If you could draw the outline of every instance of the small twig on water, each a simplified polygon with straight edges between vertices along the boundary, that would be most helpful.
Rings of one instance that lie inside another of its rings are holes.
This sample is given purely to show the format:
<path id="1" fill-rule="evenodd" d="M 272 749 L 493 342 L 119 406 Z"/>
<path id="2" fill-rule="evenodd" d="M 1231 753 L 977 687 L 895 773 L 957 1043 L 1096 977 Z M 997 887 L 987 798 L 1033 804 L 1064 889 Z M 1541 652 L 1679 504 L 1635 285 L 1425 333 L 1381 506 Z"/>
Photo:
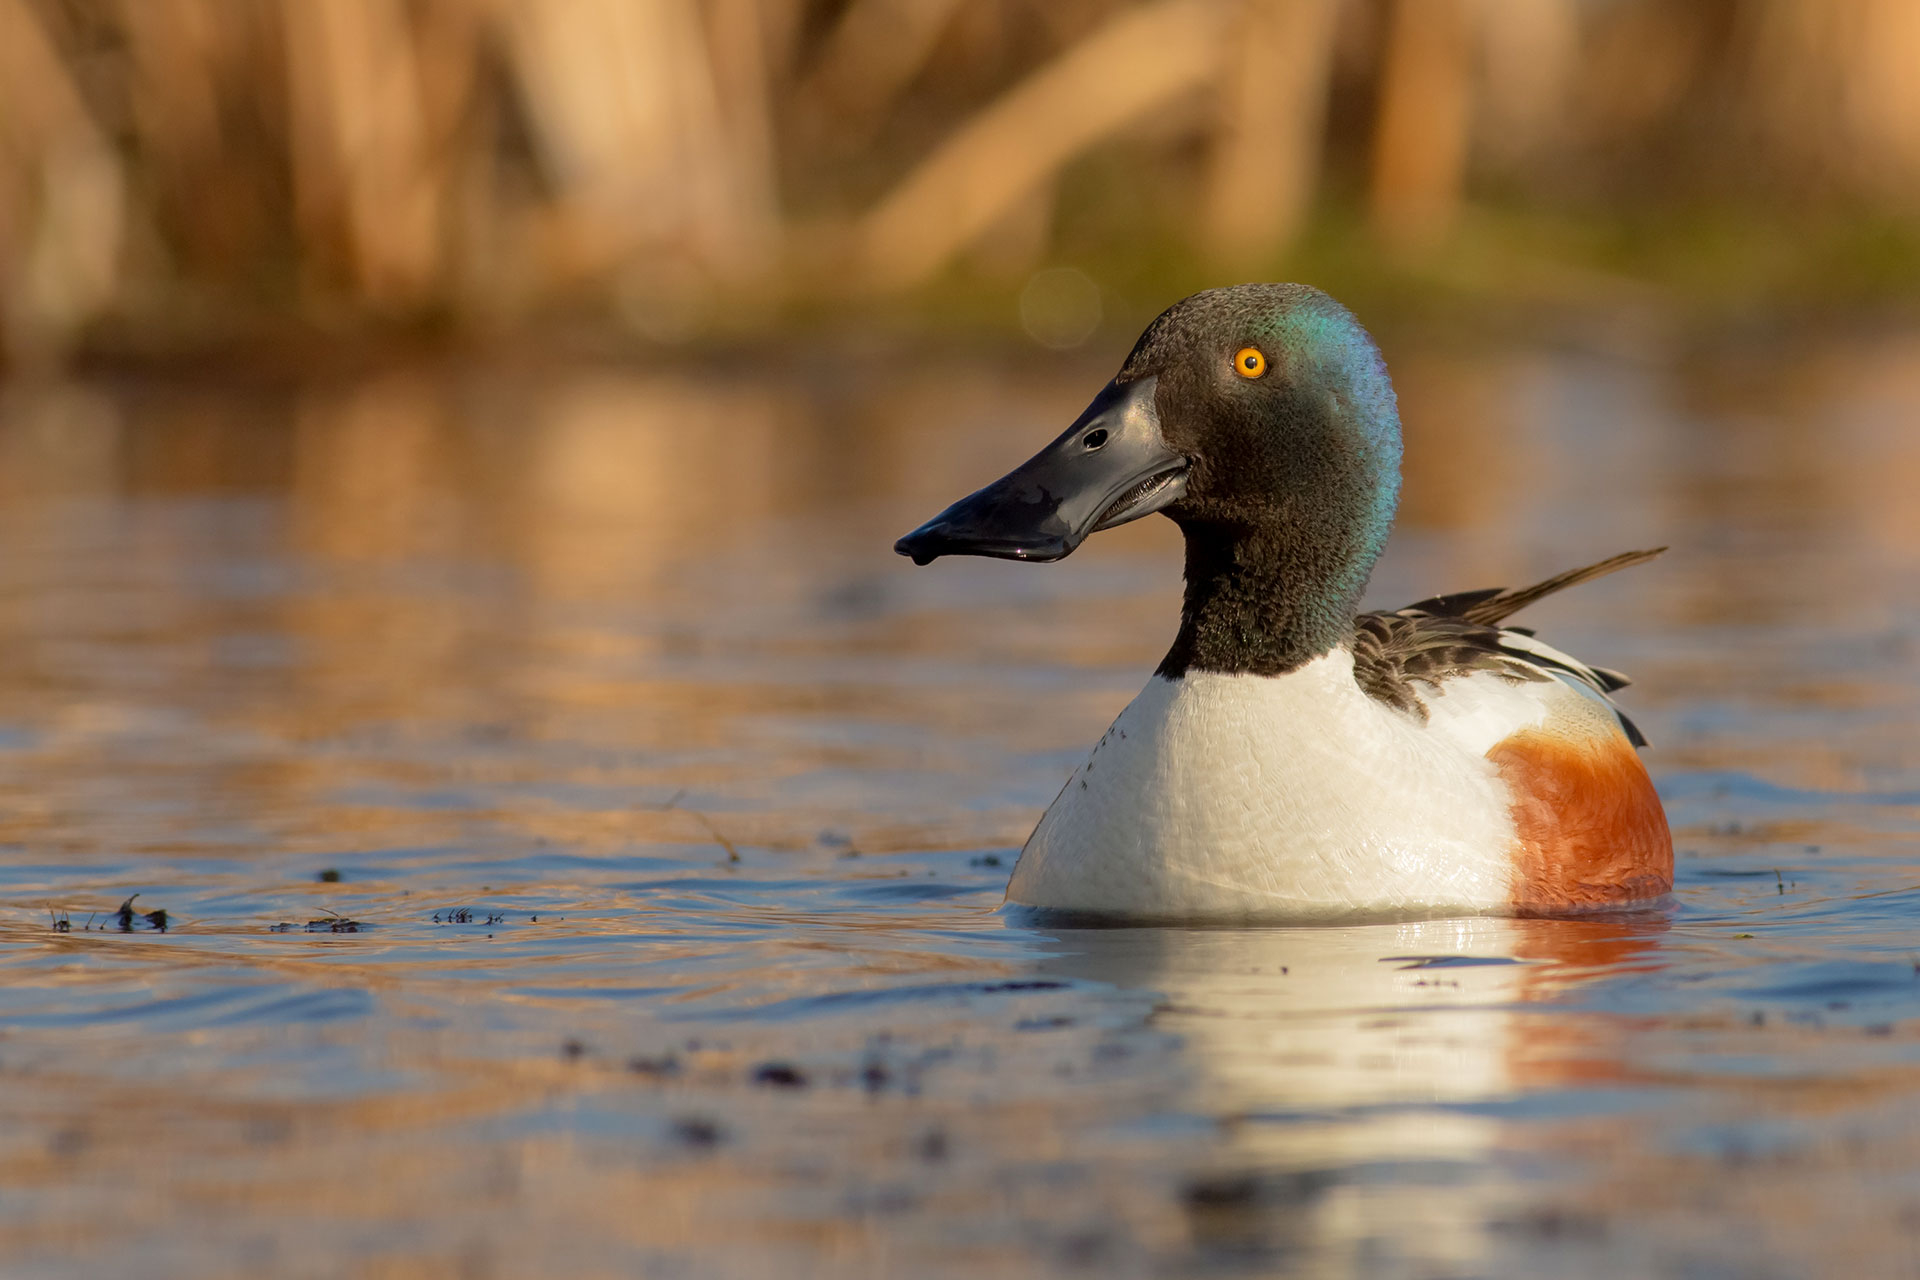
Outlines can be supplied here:
<path id="1" fill-rule="evenodd" d="M 705 814 L 694 810 L 685 810 L 701 822 L 715 841 L 721 845 L 726 852 L 730 863 L 739 863 L 741 859 L 737 849 Z"/>
<path id="2" fill-rule="evenodd" d="M 682 788 L 660 806 L 644 806 L 657 812 L 678 811 L 686 813 L 694 817 L 705 827 L 711 838 L 727 852 L 729 863 L 739 863 L 741 858 L 736 846 L 719 830 L 717 826 L 704 812 L 693 809 L 679 809 L 680 801 L 686 797 L 687 790 Z"/>

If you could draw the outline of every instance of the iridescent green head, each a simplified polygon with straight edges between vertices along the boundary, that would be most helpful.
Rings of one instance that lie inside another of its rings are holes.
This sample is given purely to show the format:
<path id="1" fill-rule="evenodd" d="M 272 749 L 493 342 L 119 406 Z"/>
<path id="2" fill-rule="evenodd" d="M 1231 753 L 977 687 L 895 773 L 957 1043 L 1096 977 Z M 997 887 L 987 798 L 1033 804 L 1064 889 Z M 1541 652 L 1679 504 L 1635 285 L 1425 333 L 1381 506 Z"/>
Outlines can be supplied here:
<path id="1" fill-rule="evenodd" d="M 1375 558 L 1384 545 L 1398 498 L 1401 439 L 1396 400 L 1383 360 L 1372 338 L 1347 309 L 1321 291 L 1302 284 L 1249 284 L 1197 293 L 1165 311 L 1143 333 L 1119 375 L 1124 382 L 1155 375 L 1163 436 L 1191 462 L 1184 497 L 1164 510 L 1177 520 L 1260 526 L 1332 505 L 1326 516 L 1343 531 L 1339 542 L 1369 545 Z"/>
<path id="2" fill-rule="evenodd" d="M 1326 294 L 1301 284 L 1248 284 L 1198 293 L 1168 308 L 1143 333 L 1120 371 L 1067 431 L 1022 467 L 950 507 L 896 543 L 896 549 L 923 563 L 944 554 L 972 554 L 1036 560 L 1060 560 L 1092 533 L 1157 511 L 1175 520 L 1187 536 L 1187 594 L 1181 636 L 1160 670 L 1175 675 L 1189 668 L 1278 674 L 1346 642 L 1371 568 L 1384 548 L 1399 494 L 1401 437 L 1395 397 L 1380 352 L 1354 316 Z"/>

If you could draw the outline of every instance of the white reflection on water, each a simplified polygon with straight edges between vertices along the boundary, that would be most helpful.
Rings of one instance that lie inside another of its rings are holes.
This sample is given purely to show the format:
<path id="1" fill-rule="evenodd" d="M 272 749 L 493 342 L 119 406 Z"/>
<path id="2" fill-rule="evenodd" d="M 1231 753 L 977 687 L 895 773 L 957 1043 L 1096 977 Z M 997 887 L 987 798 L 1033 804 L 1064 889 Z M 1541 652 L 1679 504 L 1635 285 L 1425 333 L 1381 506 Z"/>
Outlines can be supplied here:
<path id="1" fill-rule="evenodd" d="M 1189 1108 L 1221 1119 L 1223 1137 L 1201 1187 L 1230 1202 L 1196 1214 L 1196 1231 L 1222 1230 L 1222 1209 L 1253 1219 L 1273 1208 L 1273 1187 L 1285 1188 L 1292 1204 L 1284 1247 L 1328 1258 L 1350 1256 L 1358 1242 L 1383 1238 L 1416 1238 L 1427 1261 L 1478 1270 L 1491 1261 L 1486 1225 L 1519 1199 L 1512 1179 L 1499 1169 L 1508 1126 L 1475 1105 L 1500 1102 L 1549 1083 L 1563 1056 L 1527 1006 L 1561 998 L 1583 981 L 1642 968 L 1668 922 L 1651 912 L 1631 919 L 1559 923 L 1482 918 L 1322 928 L 1077 930 L 1061 934 L 1042 972 L 1159 993 L 1151 1025 L 1180 1039 Z M 1583 1083 L 1598 1083 L 1590 1061 Z M 1249 1229 L 1228 1219 L 1224 1230 Z"/>

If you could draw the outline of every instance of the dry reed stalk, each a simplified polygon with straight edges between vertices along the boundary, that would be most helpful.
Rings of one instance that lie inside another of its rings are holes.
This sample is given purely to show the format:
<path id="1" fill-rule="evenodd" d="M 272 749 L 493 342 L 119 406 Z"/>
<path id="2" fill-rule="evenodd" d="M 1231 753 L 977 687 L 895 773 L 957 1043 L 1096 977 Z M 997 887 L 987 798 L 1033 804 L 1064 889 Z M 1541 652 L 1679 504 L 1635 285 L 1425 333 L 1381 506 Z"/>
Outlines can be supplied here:
<path id="1" fill-rule="evenodd" d="M 217 0 L 122 0 L 118 8 L 131 64 L 129 91 L 131 119 L 141 150 L 164 183 L 191 182 L 191 175 L 219 157 L 225 142 L 220 114 L 219 88 L 227 70 L 220 62 L 219 16 L 212 10 Z"/>
<path id="2" fill-rule="evenodd" d="M 125 177 L 119 160 L 84 107 L 83 99 L 31 9 L 21 0 L 0 0 L 0 346 L 13 362 L 35 366 L 55 358 L 73 333 L 111 303 L 119 287 L 119 261 L 125 224 Z"/>
<path id="3" fill-rule="evenodd" d="M 1768 148 L 1791 169 L 1815 173 L 1911 208 L 1920 207 L 1920 5 L 1908 0 L 1835 0 L 1822 4 L 1778 0 L 1757 0 L 1743 12 L 1751 51 L 1745 71 L 1746 89 Z"/>
<path id="4" fill-rule="evenodd" d="M 268 254 L 282 253 L 296 236 L 287 152 L 288 74 L 277 0 L 95 0 L 109 6 L 118 25 L 126 96 L 123 154 L 133 175 L 131 215 L 149 229 L 126 264 L 130 296 L 149 318 L 160 309 L 172 320 L 168 286 L 185 281 L 192 292 L 211 284 L 246 287 L 259 279 Z"/>
<path id="5" fill-rule="evenodd" d="M 937 40 L 950 23 L 963 0 L 853 0 L 836 23 L 811 71 L 795 90 L 792 102 L 795 134 L 808 145 L 844 155 L 869 145 L 884 123 L 890 109 L 934 51 Z"/>
<path id="6" fill-rule="evenodd" d="M 1050 178 L 1066 161 L 1177 97 L 1198 89 L 1215 75 L 1221 62 L 1226 10 L 1210 0 L 1159 0 L 1126 11 L 1046 64 L 971 119 L 908 175 L 857 228 L 866 281 L 882 290 L 907 288 L 932 276 L 959 251 Z"/>
<path id="7" fill-rule="evenodd" d="M 1228 267 L 1255 267 L 1269 259 L 1297 235 L 1309 212 L 1319 173 L 1340 0 L 1243 0 L 1234 32 L 1208 172 L 1203 219 L 1206 247 L 1217 262 Z"/>
<path id="8" fill-rule="evenodd" d="M 1475 123 L 1475 148 L 1497 164 L 1516 166 L 1558 140 L 1567 122 L 1568 95 L 1581 54 L 1582 33 L 1578 0 L 1503 0 L 1496 11 L 1477 23 L 1482 65 L 1479 119 Z"/>
<path id="9" fill-rule="evenodd" d="M 648 256 L 726 280 L 752 274 L 766 267 L 776 231 L 768 148 L 750 140 L 768 135 L 762 109 L 747 103 L 731 131 L 722 109 L 719 75 L 698 8 L 688 0 L 656 0 L 639 6 L 622 0 L 579 0 L 559 7 L 541 0 L 504 0 L 509 55 L 527 103 L 545 171 L 556 187 L 545 246 L 547 266 L 563 280 L 606 272 Z M 734 84 L 752 80 L 763 68 L 737 63 L 727 73 Z"/>
<path id="10" fill-rule="evenodd" d="M 1390 247 L 1404 251 L 1428 247 L 1444 236 L 1456 216 L 1464 191 L 1471 109 L 1471 28 L 1465 0 L 1393 0 L 1380 75 L 1380 110 L 1373 152 L 1370 216 L 1376 232 Z"/>
<path id="11" fill-rule="evenodd" d="M 732 196 L 752 243 L 746 251 L 750 261 L 740 261 L 737 253 L 729 252 L 721 274 L 735 277 L 763 272 L 774 252 L 779 225 L 770 59 L 771 27 L 778 25 L 767 14 L 769 0 L 707 0 L 708 34 L 725 143 Z"/>
<path id="12" fill-rule="evenodd" d="M 430 146 L 418 53 L 404 0 L 284 0 L 281 13 L 290 72 L 291 148 L 297 212 L 302 230 L 314 243 L 342 242 L 358 294 L 375 304 L 405 306 L 429 298 L 439 278 L 445 194 Z"/>

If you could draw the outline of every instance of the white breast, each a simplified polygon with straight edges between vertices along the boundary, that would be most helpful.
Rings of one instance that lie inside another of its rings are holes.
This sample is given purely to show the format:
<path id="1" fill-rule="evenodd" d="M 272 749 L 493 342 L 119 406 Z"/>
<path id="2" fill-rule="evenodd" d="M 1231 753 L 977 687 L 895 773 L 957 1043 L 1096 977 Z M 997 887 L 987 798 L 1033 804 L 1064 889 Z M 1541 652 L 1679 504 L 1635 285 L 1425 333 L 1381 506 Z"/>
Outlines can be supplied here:
<path id="1" fill-rule="evenodd" d="M 1428 914 L 1502 911 L 1512 903 L 1514 835 L 1506 787 L 1483 753 L 1499 739 L 1545 719 L 1576 693 L 1557 681 L 1517 685 L 1487 674 L 1449 681 L 1445 693 L 1426 697 L 1432 714 L 1425 724 L 1368 696 L 1355 684 L 1351 654 L 1337 650 L 1283 677 L 1194 673 L 1173 681 L 1156 676 L 1120 716 L 1049 808 L 1026 845 L 1009 886 L 1009 901 L 1035 907 L 1151 918 L 1312 920 L 1367 914 Z"/>

